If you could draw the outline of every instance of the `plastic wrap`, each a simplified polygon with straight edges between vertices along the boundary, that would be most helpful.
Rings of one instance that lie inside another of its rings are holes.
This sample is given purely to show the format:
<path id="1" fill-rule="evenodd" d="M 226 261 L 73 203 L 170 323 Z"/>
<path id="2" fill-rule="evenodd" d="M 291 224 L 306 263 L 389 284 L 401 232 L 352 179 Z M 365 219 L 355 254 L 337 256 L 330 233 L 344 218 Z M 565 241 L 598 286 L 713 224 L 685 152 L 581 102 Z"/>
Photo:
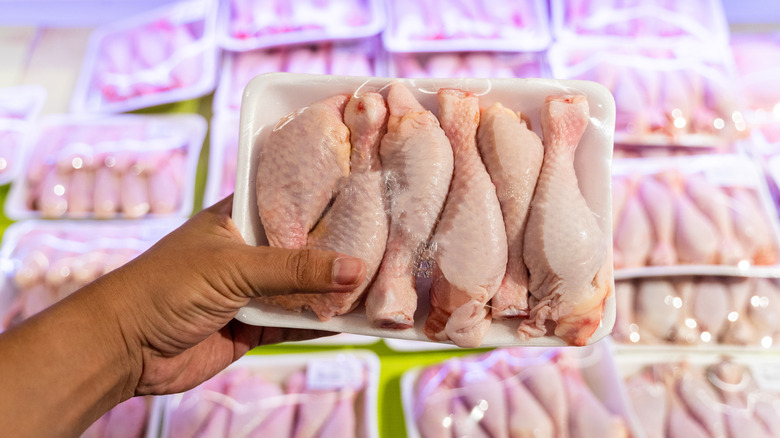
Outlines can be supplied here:
<path id="1" fill-rule="evenodd" d="M 226 110 L 239 112 L 241 105 L 241 99 L 245 88 L 251 79 L 260 74 L 276 72 L 365 76 L 380 76 L 384 74 L 384 58 L 378 55 L 380 48 L 378 38 L 365 39 L 290 46 L 241 52 L 225 53 L 223 60 L 222 73 L 214 101 L 214 114 Z"/>
<path id="2" fill-rule="evenodd" d="M 216 47 L 214 34 L 216 2 L 211 0 L 190 0 L 170 5 L 97 28 L 90 37 L 82 70 L 71 100 L 71 112 L 116 113 L 199 97 L 211 92 L 215 88 L 218 51 Z"/>
<path id="3" fill-rule="evenodd" d="M 548 18 L 547 2 L 540 0 L 517 2 L 502 0 L 490 2 L 484 1 L 466 1 L 440 2 L 435 0 L 399 1 L 388 2 L 388 26 L 383 35 L 384 47 L 391 52 L 440 52 L 474 50 L 509 51 L 538 51 L 546 49 L 551 41 Z"/>
<path id="4" fill-rule="evenodd" d="M 292 2 L 277 0 L 229 0 L 220 2 L 217 30 L 218 43 L 223 48 L 234 51 L 244 51 L 268 47 L 328 40 L 349 39 L 367 37 L 379 34 L 385 28 L 385 6 L 382 0 L 308 0 Z"/>
<path id="5" fill-rule="evenodd" d="M 5 230 L 0 257 L 0 265 L 3 275 L 0 279 L 0 312 L 2 316 L 2 330 L 46 308 L 102 275 L 126 263 L 147 249 L 168 233 L 181 224 L 183 220 L 140 221 L 131 225 L 116 222 L 68 221 L 51 222 L 34 220 L 16 223 Z"/>
<path id="6" fill-rule="evenodd" d="M 157 415 L 152 415 L 153 397 L 133 397 L 119 404 L 101 417 L 82 434 L 80 438 L 106 438 L 118 436 L 129 438 L 156 438 L 158 434 L 159 419 Z"/>
<path id="7" fill-rule="evenodd" d="M 613 167 L 613 237 L 616 278 L 674 275 L 727 275 L 746 276 L 777 275 L 778 271 L 780 240 L 779 228 L 763 176 L 750 158 L 744 155 L 701 155 L 699 156 L 616 160 Z"/>
<path id="8" fill-rule="evenodd" d="M 24 171 L 17 177 L 5 205 L 6 214 L 13 219 L 48 218 L 97 218 L 101 219 L 128 218 L 186 217 L 190 215 L 193 207 L 195 173 L 207 125 L 206 121 L 199 115 L 146 116 L 124 115 L 107 117 L 77 116 L 50 116 L 40 120 L 36 128 L 36 134 L 24 158 Z"/>
<path id="9" fill-rule="evenodd" d="M 157 408 L 162 410 L 163 425 L 160 438 L 223 437 L 337 437 L 373 438 L 378 437 L 376 410 L 379 370 L 379 360 L 372 352 L 358 350 L 342 353 L 320 353 L 300 355 L 245 356 L 219 374 L 197 387 L 186 392 L 160 398 Z"/>
<path id="10" fill-rule="evenodd" d="M 574 157 L 574 172 L 580 176 L 578 186 L 588 206 L 594 213 L 598 227 L 609 235 L 610 202 L 609 198 L 612 114 L 612 100 L 603 88 L 593 83 L 544 80 L 420 79 L 412 81 L 398 81 L 426 108 L 436 109 L 436 90 L 449 87 L 464 89 L 479 95 L 479 102 L 482 107 L 501 101 L 527 116 L 533 129 L 540 133 L 540 111 L 545 98 L 552 94 L 584 94 L 589 101 L 590 121 Z M 282 119 L 319 100 L 333 97 L 339 93 L 352 94 L 376 90 L 382 92 L 394 80 L 383 78 L 334 77 L 284 74 L 268 74 L 257 78 L 248 85 L 242 109 L 236 193 L 234 203 L 233 217 L 246 242 L 252 245 L 266 245 L 267 240 L 257 209 L 258 158 L 272 128 Z M 402 330 L 373 327 L 367 319 L 364 307 L 360 304 L 351 312 L 322 321 L 310 312 L 297 313 L 255 300 L 240 311 L 236 317 L 246 323 L 270 326 L 312 328 L 382 337 L 418 340 L 429 340 L 422 329 L 429 313 L 428 280 L 425 276 L 425 267 L 421 266 L 421 277 L 417 283 L 417 304 L 413 328 Z M 525 322 L 517 319 L 508 319 L 491 323 L 481 345 L 564 345 L 562 339 L 552 335 L 535 337 L 521 342 L 516 328 Z M 610 247 L 603 261 L 610 263 L 608 284 L 594 296 L 609 296 L 604 303 L 603 314 L 592 316 L 601 320 L 591 338 L 582 342 L 594 342 L 608 333 L 612 325 L 614 302 L 609 293 L 612 287 Z"/>
<path id="11" fill-rule="evenodd" d="M 747 135 L 747 124 L 740 110 L 739 97 L 733 85 L 737 78 L 730 53 L 719 45 L 688 44 L 647 46 L 590 42 L 556 44 L 547 52 L 552 72 L 555 78 L 592 80 L 604 85 L 614 94 L 617 110 L 615 143 L 620 144 L 655 146 L 675 146 L 727 148 L 735 141 Z"/>
<path id="12" fill-rule="evenodd" d="M 45 89 L 38 86 L 27 85 L 16 87 L 0 88 L 0 185 L 10 182 L 15 177 L 21 166 L 22 153 L 26 145 L 32 123 L 42 108 L 46 95 Z"/>
<path id="13" fill-rule="evenodd" d="M 545 56 L 538 52 L 520 53 L 488 52 L 466 52 L 462 53 L 435 53 L 391 54 L 388 69 L 388 76 L 408 78 L 464 77 L 487 78 L 534 78 L 551 77 Z"/>
<path id="14" fill-rule="evenodd" d="M 603 342 L 580 350 L 546 349 L 498 349 L 483 355 L 452 359 L 429 367 L 409 371 L 401 378 L 402 396 L 407 433 L 410 438 L 425 438 L 442 436 L 497 437 L 533 436 L 544 437 L 570 436 L 636 436 L 636 427 L 628 420 L 630 409 L 622 400 L 614 365 Z"/>
<path id="15" fill-rule="evenodd" d="M 743 353 L 737 356 L 710 354 L 655 353 L 651 355 L 645 354 L 619 355 L 616 360 L 619 373 L 625 381 L 623 395 L 626 404 L 632 407 L 630 415 L 639 428 L 635 437 L 640 438 L 658 436 L 739 436 L 762 437 L 778 436 L 780 420 L 780 396 L 776 371 L 779 364 L 774 356 Z"/>
<path id="16" fill-rule="evenodd" d="M 573 40 L 584 37 L 595 38 L 624 38 L 632 44 L 649 40 L 655 43 L 675 44 L 685 39 L 708 43 L 717 42 L 724 44 L 728 42 L 729 32 L 727 21 L 721 2 L 716 0 L 689 0 L 677 2 L 660 2 L 580 1 L 552 0 L 551 5 L 551 14 L 553 30 L 558 40 Z"/>
<path id="17" fill-rule="evenodd" d="M 766 349 L 776 347 L 780 330 L 780 286 L 776 279 L 743 277 L 684 277 L 664 277 L 617 281 L 616 286 L 616 297 L 618 308 L 613 338 L 625 345 L 638 346 L 674 345 L 680 347 L 727 349 L 737 345 L 753 349 Z"/>

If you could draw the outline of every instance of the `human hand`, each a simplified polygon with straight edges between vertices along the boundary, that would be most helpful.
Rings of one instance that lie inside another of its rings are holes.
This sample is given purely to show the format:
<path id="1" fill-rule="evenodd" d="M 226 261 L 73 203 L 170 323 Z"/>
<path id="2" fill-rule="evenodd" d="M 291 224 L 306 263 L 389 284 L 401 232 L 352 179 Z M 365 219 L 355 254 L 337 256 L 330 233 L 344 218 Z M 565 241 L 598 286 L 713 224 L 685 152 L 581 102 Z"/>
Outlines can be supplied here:
<path id="1" fill-rule="evenodd" d="M 348 292 L 360 285 L 366 274 L 362 260 L 335 253 L 310 250 L 297 251 L 246 245 L 230 216 L 232 196 L 199 213 L 133 261 L 99 280 L 109 287 L 124 292 L 110 299 L 131 358 L 132 373 L 125 396 L 182 392 L 208 379 L 256 346 L 288 341 L 309 339 L 333 333 L 317 331 L 249 326 L 233 319 L 239 309 L 255 297 L 292 293 Z"/>

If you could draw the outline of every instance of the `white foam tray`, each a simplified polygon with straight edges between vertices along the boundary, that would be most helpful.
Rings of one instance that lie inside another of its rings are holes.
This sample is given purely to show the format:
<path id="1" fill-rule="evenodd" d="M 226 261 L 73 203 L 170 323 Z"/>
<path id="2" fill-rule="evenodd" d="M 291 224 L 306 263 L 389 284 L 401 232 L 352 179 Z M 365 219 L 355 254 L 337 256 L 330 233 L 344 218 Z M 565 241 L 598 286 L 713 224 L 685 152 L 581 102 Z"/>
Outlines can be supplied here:
<path id="1" fill-rule="evenodd" d="M 239 151 L 235 195 L 232 216 L 245 241 L 251 245 L 268 245 L 256 207 L 257 158 L 261 147 L 270 131 L 282 117 L 310 104 L 337 94 L 351 94 L 363 91 L 386 92 L 387 85 L 396 80 L 407 86 L 423 106 L 437 113 L 436 91 L 441 88 L 457 88 L 476 93 L 483 107 L 498 101 L 515 110 L 528 114 L 532 128 L 540 135 L 540 112 L 546 96 L 553 94 L 582 94 L 588 97 L 591 118 L 590 123 L 580 142 L 575 158 L 575 169 L 579 178 L 580 189 L 606 236 L 611 236 L 611 164 L 615 110 L 611 94 L 602 85 L 584 81 L 564 81 L 539 79 L 399 79 L 273 73 L 259 76 L 252 80 L 245 90 L 241 110 Z M 429 341 L 422 331 L 429 307 L 427 290 L 418 288 L 418 305 L 413 328 L 405 330 L 377 329 L 368 324 L 362 305 L 348 314 L 321 323 L 313 313 L 296 313 L 254 301 L 240 310 L 236 318 L 243 322 L 256 325 L 318 329 L 380 337 Z M 481 347 L 519 345 L 553 346 L 566 345 L 560 338 L 552 336 L 535 338 L 521 344 L 516 335 L 517 321 L 494 321 Z M 615 303 L 613 294 L 606 302 L 601 324 L 588 342 L 595 342 L 610 333 L 615 317 Z M 607 244 L 611 260 L 611 239 Z"/>
<path id="2" fill-rule="evenodd" d="M 357 438 L 379 438 L 377 404 L 380 369 L 380 361 L 376 354 L 368 350 L 360 350 L 356 349 L 339 352 L 271 355 L 251 355 L 245 356 L 229 366 L 226 370 L 245 368 L 262 373 L 263 377 L 272 382 L 281 384 L 294 373 L 305 369 L 309 362 L 335 360 L 341 357 L 353 358 L 362 363 L 367 373 L 367 380 L 364 387 L 358 394 L 356 401 L 357 410 L 356 415 Z M 182 393 L 155 398 L 153 413 L 161 420 L 159 438 L 177 438 L 168 434 L 167 424 L 171 406 L 182 397 Z"/>

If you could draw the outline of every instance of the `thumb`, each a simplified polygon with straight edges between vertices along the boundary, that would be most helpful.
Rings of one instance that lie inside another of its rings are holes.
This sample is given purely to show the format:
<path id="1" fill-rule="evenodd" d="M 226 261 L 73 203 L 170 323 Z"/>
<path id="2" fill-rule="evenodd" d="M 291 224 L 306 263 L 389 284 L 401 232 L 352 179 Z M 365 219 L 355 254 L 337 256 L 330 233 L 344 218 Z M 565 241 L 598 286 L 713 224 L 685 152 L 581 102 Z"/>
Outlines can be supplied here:
<path id="1" fill-rule="evenodd" d="M 243 289 L 248 297 L 267 296 L 300 293 L 319 293 L 352 291 L 362 283 L 366 274 L 365 264 L 361 259 L 334 252 L 322 251 L 309 249 L 293 250 L 269 247 L 248 247 L 244 259 L 238 266 L 240 276 L 247 284 Z"/>

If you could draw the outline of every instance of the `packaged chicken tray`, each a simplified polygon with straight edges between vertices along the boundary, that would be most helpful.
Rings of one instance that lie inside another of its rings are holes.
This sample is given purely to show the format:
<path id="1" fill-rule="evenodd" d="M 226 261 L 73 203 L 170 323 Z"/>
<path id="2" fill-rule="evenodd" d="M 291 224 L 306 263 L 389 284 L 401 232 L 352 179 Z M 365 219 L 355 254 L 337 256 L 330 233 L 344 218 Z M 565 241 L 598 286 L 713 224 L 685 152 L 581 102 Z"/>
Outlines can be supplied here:
<path id="1" fill-rule="evenodd" d="M 25 152 L 23 169 L 13 185 L 5 206 L 6 214 L 13 219 L 54 218 L 136 219 L 141 218 L 183 217 L 190 216 L 193 207 L 195 172 L 208 123 L 200 116 L 195 114 L 156 116 L 125 115 L 111 116 L 66 115 L 49 116 L 40 120 L 36 127 L 36 134 Z"/>
<path id="2" fill-rule="evenodd" d="M 46 308 L 106 273 L 128 262 L 151 246 L 182 223 L 183 219 L 141 221 L 129 225 L 114 221 L 97 222 L 93 221 L 47 221 L 33 220 L 15 223 L 6 230 L 3 236 L 3 245 L 0 251 L 0 266 L 2 270 L 0 281 L 0 330 L 4 330 Z"/>
<path id="3" fill-rule="evenodd" d="M 10 182 L 21 168 L 22 153 L 27 144 L 33 122 L 43 106 L 46 96 L 46 90 L 42 87 L 34 85 L 24 85 L 24 86 L 0 88 L 0 185 Z"/>
<path id="4" fill-rule="evenodd" d="M 364 39 L 314 43 L 254 50 L 245 52 L 228 52 L 223 55 L 222 72 L 215 96 L 213 110 L 215 114 L 226 110 L 236 112 L 240 110 L 243 91 L 250 80 L 260 74 L 276 72 L 362 76 L 383 76 L 386 62 L 379 54 L 381 51 L 379 38 L 364 38 Z"/>
<path id="5" fill-rule="evenodd" d="M 629 406 L 623 401 L 614 363 L 604 342 L 581 349 L 545 349 L 511 348 L 497 349 L 482 355 L 450 359 L 439 364 L 406 372 L 401 379 L 401 391 L 408 438 L 427 438 L 447 436 L 468 437 L 636 437 L 637 426 L 630 421 Z"/>
<path id="6" fill-rule="evenodd" d="M 119 404 L 105 414 L 96 421 L 82 434 L 80 438 L 110 438 L 120 436 L 126 438 L 157 438 L 159 434 L 160 414 L 153 408 L 156 397 L 148 396 L 137 396 L 129 399 Z"/>
<path id="7" fill-rule="evenodd" d="M 610 173 L 614 103 L 606 89 L 590 82 L 518 79 L 399 79 L 281 74 L 260 75 L 248 85 L 243 102 L 233 217 L 247 244 L 331 250 L 362 258 L 366 266 L 365 280 L 350 293 L 264 298 L 245 306 L 236 317 L 245 323 L 284 327 L 304 327 L 383 337 L 454 343 L 462 347 L 501 345 L 583 345 L 600 339 L 610 331 L 614 318 L 610 215 Z M 547 137 L 545 149 L 539 135 Z"/>
<path id="8" fill-rule="evenodd" d="M 100 27 L 91 34 L 81 72 L 71 102 L 71 112 L 117 113 L 199 97 L 211 92 L 215 88 L 218 53 L 214 35 L 216 2 L 212 0 L 189 0 L 165 6 Z"/>
<path id="9" fill-rule="evenodd" d="M 714 42 L 725 44 L 729 41 L 729 31 L 725 13 L 721 2 L 716 0 L 691 0 L 680 2 L 623 2 L 615 0 L 607 1 L 579 1 L 551 0 L 551 18 L 553 30 L 558 40 L 571 41 L 586 37 L 592 39 L 599 38 L 608 39 L 623 38 L 632 45 L 641 41 L 666 44 L 674 44 L 687 40 L 708 44 Z"/>
<path id="10" fill-rule="evenodd" d="M 746 116 L 751 124 L 777 123 L 780 119 L 780 89 L 777 85 L 775 79 L 780 72 L 780 33 L 775 32 L 771 33 L 737 33 L 732 36 L 730 44 L 739 78 L 739 89 L 745 100 Z"/>
<path id="11" fill-rule="evenodd" d="M 613 167 L 613 238 L 616 278 L 680 275 L 776 276 L 780 271 L 780 229 L 763 175 L 748 156 L 727 154 L 615 160 Z"/>
<path id="12" fill-rule="evenodd" d="M 292 2 L 281 0 L 229 0 L 220 2 L 217 29 L 218 44 L 223 48 L 232 51 L 245 51 L 276 46 L 334 40 L 359 38 L 377 35 L 385 28 L 385 3 L 381 0 L 304 0 Z"/>
<path id="13" fill-rule="evenodd" d="M 648 354 L 618 354 L 615 360 L 619 375 L 625 382 L 622 397 L 630 408 L 630 416 L 639 427 L 634 437 L 638 438 L 666 436 L 705 437 L 755 437 L 759 438 L 780 436 L 780 387 L 777 372 L 780 363 L 774 355 L 744 353 L 734 349 L 731 354 L 659 352 Z"/>
<path id="14" fill-rule="evenodd" d="M 160 438 L 232 437 L 261 438 L 311 437 L 378 438 L 377 409 L 377 396 L 380 367 L 378 357 L 370 351 L 346 350 L 342 353 L 313 353 L 297 355 L 245 356 L 214 377 L 195 388 L 185 392 L 158 398 L 156 406 L 163 420 Z"/>
<path id="15" fill-rule="evenodd" d="M 670 146 L 727 150 L 738 140 L 747 136 L 747 124 L 742 112 L 738 94 L 735 90 L 736 74 L 730 52 L 717 44 L 638 45 L 580 39 L 577 43 L 555 43 L 548 52 L 551 70 L 555 78 L 599 81 L 614 94 L 617 109 L 615 143 L 638 146 Z"/>
<path id="16" fill-rule="evenodd" d="M 612 336 L 622 346 L 633 349 L 655 350 L 665 347 L 671 347 L 677 350 L 714 351 L 731 351 L 737 346 L 744 351 L 763 351 L 777 348 L 780 332 L 780 284 L 775 278 L 753 277 L 682 276 L 678 277 L 656 277 L 616 281 L 617 314 Z"/>
<path id="17" fill-rule="evenodd" d="M 541 51 L 547 48 L 551 41 L 547 2 L 542 0 L 517 1 L 505 0 L 496 0 L 489 2 L 485 0 L 460 0 L 443 3 L 435 0 L 396 0 L 388 3 L 388 19 L 387 28 L 382 35 L 385 48 L 391 52 L 450 52 L 476 50 L 523 52 Z"/>

